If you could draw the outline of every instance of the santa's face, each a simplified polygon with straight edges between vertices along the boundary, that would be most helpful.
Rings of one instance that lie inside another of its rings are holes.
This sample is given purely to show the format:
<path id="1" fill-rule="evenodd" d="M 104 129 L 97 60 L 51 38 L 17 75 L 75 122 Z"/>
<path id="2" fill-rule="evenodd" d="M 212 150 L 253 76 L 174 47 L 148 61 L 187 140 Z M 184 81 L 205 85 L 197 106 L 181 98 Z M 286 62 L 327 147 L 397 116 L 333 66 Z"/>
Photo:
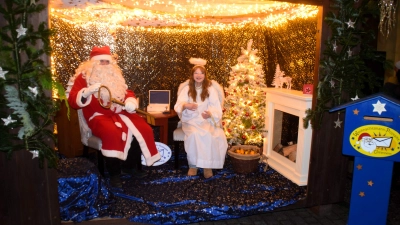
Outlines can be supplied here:
<path id="1" fill-rule="evenodd" d="M 368 137 L 363 137 L 361 140 L 361 148 L 366 151 L 370 153 L 372 153 L 376 148 L 376 144 L 373 139 L 374 138 Z"/>
<path id="2" fill-rule="evenodd" d="M 126 89 L 127 91 L 127 86 L 123 77 L 121 71 L 117 65 L 112 64 L 107 60 L 100 60 L 99 62 L 94 64 L 88 81 L 89 85 L 96 83 L 100 83 L 105 86 L 109 88 L 110 92 L 111 92 L 112 98 L 122 101 L 125 99 Z M 108 105 L 110 101 L 110 97 L 108 91 L 105 89 L 101 89 L 100 96 L 103 101 L 103 104 Z M 115 104 L 112 104 L 110 109 L 114 110 Z"/>

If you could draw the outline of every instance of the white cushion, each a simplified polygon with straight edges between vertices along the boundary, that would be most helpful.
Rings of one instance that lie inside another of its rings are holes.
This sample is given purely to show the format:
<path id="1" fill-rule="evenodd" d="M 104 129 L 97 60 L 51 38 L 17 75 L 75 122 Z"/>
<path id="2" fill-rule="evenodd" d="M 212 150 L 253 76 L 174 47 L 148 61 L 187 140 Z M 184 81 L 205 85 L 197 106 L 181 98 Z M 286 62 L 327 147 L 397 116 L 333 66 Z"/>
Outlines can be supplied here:
<path id="1" fill-rule="evenodd" d="M 184 139 L 185 135 L 182 129 L 183 128 L 178 128 L 174 130 L 173 135 L 173 140 L 176 141 L 184 141 Z"/>

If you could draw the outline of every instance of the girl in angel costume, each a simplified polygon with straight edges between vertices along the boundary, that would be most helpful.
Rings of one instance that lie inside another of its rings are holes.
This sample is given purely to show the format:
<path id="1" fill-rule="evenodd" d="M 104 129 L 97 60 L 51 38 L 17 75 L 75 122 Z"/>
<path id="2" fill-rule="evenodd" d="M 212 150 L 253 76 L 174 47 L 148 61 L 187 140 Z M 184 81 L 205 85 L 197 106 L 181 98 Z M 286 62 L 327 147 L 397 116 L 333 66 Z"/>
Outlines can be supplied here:
<path id="1" fill-rule="evenodd" d="M 182 124 L 182 129 L 185 134 L 184 143 L 185 150 L 187 154 L 187 158 L 189 167 L 188 175 L 193 176 L 197 175 L 197 168 L 203 168 L 205 178 L 213 177 L 213 173 L 212 169 L 222 169 L 225 161 L 226 152 L 228 147 L 226 136 L 221 126 L 222 112 L 222 107 L 224 96 L 222 87 L 215 81 L 208 80 L 207 73 L 205 68 L 206 60 L 199 58 L 192 58 L 188 61 L 195 66 L 191 70 L 190 78 L 185 82 L 180 85 L 178 92 L 178 98 L 174 108 L 181 120 Z"/>

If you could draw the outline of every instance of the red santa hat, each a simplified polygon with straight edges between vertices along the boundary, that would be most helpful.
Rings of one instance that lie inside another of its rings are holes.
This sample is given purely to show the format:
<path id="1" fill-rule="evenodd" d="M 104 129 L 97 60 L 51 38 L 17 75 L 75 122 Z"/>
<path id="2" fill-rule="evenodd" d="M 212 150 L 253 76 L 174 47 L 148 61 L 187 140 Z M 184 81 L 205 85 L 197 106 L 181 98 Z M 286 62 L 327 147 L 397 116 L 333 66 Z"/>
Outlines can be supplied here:
<path id="1" fill-rule="evenodd" d="M 90 54 L 90 59 L 93 60 L 107 60 L 111 61 L 112 60 L 111 51 L 110 53 L 110 48 L 109 46 L 105 46 L 101 47 L 94 46 Z"/>
<path id="2" fill-rule="evenodd" d="M 358 138 L 359 142 L 363 137 L 369 137 L 371 136 L 367 133 L 362 133 Z"/>

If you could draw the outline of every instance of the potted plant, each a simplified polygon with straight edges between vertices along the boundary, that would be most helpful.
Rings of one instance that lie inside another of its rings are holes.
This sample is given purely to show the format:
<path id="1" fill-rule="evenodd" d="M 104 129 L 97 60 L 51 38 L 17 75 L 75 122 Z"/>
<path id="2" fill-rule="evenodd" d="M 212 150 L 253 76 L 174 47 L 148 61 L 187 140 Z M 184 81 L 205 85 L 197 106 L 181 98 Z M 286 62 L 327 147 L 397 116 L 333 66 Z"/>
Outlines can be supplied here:
<path id="1" fill-rule="evenodd" d="M 50 221 L 60 221 L 57 217 L 58 205 L 56 174 L 54 169 L 57 165 L 57 155 L 55 150 L 56 138 L 53 126 L 53 117 L 59 109 L 60 102 L 65 99 L 64 87 L 53 78 L 49 64 L 49 57 L 51 53 L 50 38 L 55 32 L 48 28 L 47 21 L 40 21 L 42 15 L 46 6 L 35 2 L 35 0 L 9 0 L 0 3 L 0 93 L 0 162 L 0 175 L 2 182 L 0 189 L 2 202 L 0 209 L 4 218 L 0 219 L 8 224 L 46 224 Z M 54 90 L 60 98 L 53 98 Z M 47 204 L 42 202 L 47 200 Z"/>

